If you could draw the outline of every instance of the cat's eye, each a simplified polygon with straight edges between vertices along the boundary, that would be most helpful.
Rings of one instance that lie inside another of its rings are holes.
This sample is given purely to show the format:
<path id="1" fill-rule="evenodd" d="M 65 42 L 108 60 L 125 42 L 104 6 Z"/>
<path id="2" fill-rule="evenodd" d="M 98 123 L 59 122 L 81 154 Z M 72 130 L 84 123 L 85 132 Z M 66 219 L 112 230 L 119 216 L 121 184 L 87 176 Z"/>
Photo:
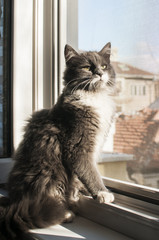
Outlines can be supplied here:
<path id="1" fill-rule="evenodd" d="M 106 65 L 102 65 L 101 68 L 103 70 L 107 68 L 107 66 Z"/>
<path id="2" fill-rule="evenodd" d="M 90 71 L 90 67 L 88 67 L 90 66 L 86 67 L 81 68 L 86 71 Z"/>

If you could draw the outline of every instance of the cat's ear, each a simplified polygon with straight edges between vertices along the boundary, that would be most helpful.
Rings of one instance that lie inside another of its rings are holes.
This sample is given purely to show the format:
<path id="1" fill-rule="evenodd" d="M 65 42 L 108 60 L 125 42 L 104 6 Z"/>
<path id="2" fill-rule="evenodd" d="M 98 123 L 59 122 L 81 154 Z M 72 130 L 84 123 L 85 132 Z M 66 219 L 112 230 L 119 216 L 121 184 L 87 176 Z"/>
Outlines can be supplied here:
<path id="1" fill-rule="evenodd" d="M 69 60 L 73 57 L 78 55 L 78 54 L 72 47 L 67 44 L 66 44 L 64 52 L 66 63 L 69 61 L 67 60 Z"/>
<path id="2" fill-rule="evenodd" d="M 109 56 L 110 58 L 111 50 L 111 44 L 109 41 L 102 49 L 99 53 L 100 54 L 103 56 L 108 58 Z"/>

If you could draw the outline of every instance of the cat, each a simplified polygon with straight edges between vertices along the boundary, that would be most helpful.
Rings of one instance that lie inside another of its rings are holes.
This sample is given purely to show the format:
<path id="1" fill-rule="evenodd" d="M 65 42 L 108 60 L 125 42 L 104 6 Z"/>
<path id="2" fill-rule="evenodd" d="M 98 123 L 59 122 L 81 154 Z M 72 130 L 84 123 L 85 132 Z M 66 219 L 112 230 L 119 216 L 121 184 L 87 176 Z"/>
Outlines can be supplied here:
<path id="1" fill-rule="evenodd" d="M 72 221 L 75 215 L 72 211 L 79 199 L 79 192 L 84 186 L 94 199 L 101 203 L 109 203 L 114 201 L 114 195 L 104 185 L 96 166 L 96 161 L 99 156 L 102 146 L 107 135 L 115 112 L 115 105 L 111 97 L 115 88 L 115 73 L 110 61 L 111 44 L 107 43 L 100 51 L 77 52 L 70 46 L 66 44 L 64 52 L 66 63 L 66 68 L 64 72 L 64 89 L 53 109 L 44 109 L 34 113 L 27 123 L 22 141 L 20 144 L 13 157 L 15 163 L 13 168 L 10 173 L 8 181 L 8 197 L 1 198 L 0 203 L 0 220 L 1 232 L 10 239 L 22 239 L 21 232 L 26 233 L 29 229 L 46 227 L 55 224 Z"/>

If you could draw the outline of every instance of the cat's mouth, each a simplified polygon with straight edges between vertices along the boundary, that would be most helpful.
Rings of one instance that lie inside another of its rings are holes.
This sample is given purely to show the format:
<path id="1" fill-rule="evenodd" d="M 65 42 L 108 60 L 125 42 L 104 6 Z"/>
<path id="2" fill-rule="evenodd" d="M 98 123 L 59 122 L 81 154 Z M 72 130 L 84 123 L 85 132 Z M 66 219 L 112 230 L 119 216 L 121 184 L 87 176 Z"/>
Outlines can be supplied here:
<path id="1" fill-rule="evenodd" d="M 106 87 L 106 83 L 105 82 L 102 78 L 102 76 L 98 76 L 96 77 L 91 81 L 89 89 L 92 90 L 96 91 L 97 90 L 102 89 Z"/>
<path id="2" fill-rule="evenodd" d="M 98 74 L 96 77 L 93 77 L 95 78 L 91 81 L 94 82 L 94 83 L 98 81 L 102 81 L 102 76 L 101 78 Z"/>
<path id="3" fill-rule="evenodd" d="M 100 82 L 100 83 L 104 82 L 103 83 L 107 84 L 108 80 L 109 82 L 109 78 L 108 74 L 104 74 L 100 76 L 96 76 L 92 81 L 94 83 Z"/>
<path id="4" fill-rule="evenodd" d="M 95 76 L 92 80 L 89 87 L 89 90 L 98 91 L 98 90 L 107 89 L 108 91 L 108 88 L 112 88 L 114 86 L 114 82 L 113 79 L 111 79 L 107 73 L 100 76 L 98 75 L 95 75 Z"/>
<path id="5" fill-rule="evenodd" d="M 99 81 L 101 81 L 102 83 L 102 81 L 106 83 L 109 81 L 109 77 L 108 73 L 103 73 L 105 74 L 99 75 L 96 74 L 93 80 L 94 82 Z"/>

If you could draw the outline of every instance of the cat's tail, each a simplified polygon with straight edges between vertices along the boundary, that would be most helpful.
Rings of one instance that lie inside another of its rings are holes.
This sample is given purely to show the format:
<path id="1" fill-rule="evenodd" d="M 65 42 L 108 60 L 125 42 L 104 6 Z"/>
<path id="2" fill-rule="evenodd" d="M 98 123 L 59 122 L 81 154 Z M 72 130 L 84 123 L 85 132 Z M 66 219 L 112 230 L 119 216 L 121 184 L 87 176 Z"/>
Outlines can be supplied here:
<path id="1" fill-rule="evenodd" d="M 0 240 L 33 240 L 35 239 L 33 235 L 29 233 L 28 232 L 29 229 L 26 223 L 24 223 L 21 217 L 16 214 L 18 206 L 19 205 L 14 204 L 10 204 L 10 202 L 9 198 L 5 197 L 1 197 L 0 200 Z"/>
<path id="2" fill-rule="evenodd" d="M 60 197 L 54 197 L 47 196 L 40 198 L 32 199 L 28 197 L 21 199 L 21 201 L 10 202 L 9 198 L 5 197 L 0 198 L 0 240 L 32 240 L 37 238 L 32 234 L 29 233 L 29 229 L 40 228 L 48 227 L 48 226 L 62 223 L 63 222 L 68 219 L 66 208 L 66 202 L 62 201 Z"/>

